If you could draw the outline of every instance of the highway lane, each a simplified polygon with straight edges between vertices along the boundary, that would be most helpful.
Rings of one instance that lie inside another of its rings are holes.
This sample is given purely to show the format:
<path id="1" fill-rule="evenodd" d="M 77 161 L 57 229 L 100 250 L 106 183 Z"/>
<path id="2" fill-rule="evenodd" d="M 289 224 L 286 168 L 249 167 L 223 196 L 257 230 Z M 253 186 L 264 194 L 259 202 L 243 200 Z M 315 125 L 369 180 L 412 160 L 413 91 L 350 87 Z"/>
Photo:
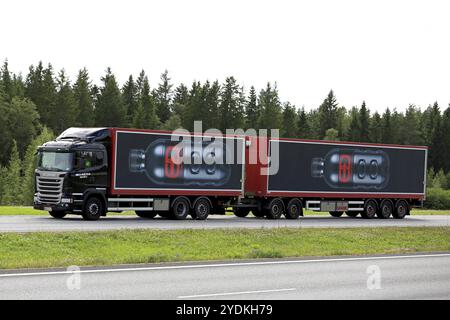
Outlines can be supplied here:
<path id="1" fill-rule="evenodd" d="M 352 299 L 450 299 L 450 253 L 436 253 L 405 256 L 343 257 L 320 258 L 309 260 L 281 260 L 161 265 L 141 265 L 130 267 L 113 267 L 109 269 L 82 269 L 80 273 L 60 271 L 35 271 L 29 274 L 10 270 L 8 274 L 0 273 L 0 299 L 197 299 Z"/>
<path id="2" fill-rule="evenodd" d="M 378 219 L 365 220 L 367 219 L 344 217 L 336 218 L 329 216 L 306 216 L 296 220 L 289 220 L 285 219 L 273 220 L 260 219 L 252 217 L 240 218 L 233 216 L 210 216 L 206 221 L 196 221 L 189 219 L 183 221 L 169 220 L 160 218 L 150 219 L 144 219 L 134 216 L 111 216 L 103 217 L 97 221 L 84 221 L 80 216 L 67 216 L 61 220 L 55 219 L 49 216 L 28 216 L 0 216 L 0 232 L 23 232 L 46 231 L 92 231 L 126 229 L 161 229 L 165 230 L 176 229 L 204 229 L 227 228 L 282 228 L 286 227 L 305 228 L 330 228 L 334 227 L 341 228 L 368 227 L 450 227 L 450 215 L 418 215 L 408 216 L 403 220 L 391 219 L 384 220 Z"/>

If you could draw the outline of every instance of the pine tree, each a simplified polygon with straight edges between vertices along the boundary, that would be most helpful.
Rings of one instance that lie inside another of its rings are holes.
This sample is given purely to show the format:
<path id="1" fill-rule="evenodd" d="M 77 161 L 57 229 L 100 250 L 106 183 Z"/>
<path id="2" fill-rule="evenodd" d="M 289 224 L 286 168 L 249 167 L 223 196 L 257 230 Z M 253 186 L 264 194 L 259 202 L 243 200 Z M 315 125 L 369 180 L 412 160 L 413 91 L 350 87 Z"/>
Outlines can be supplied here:
<path id="1" fill-rule="evenodd" d="M 127 123 L 131 124 L 133 121 L 133 116 L 135 113 L 139 103 L 138 100 L 138 89 L 132 75 L 130 75 L 128 80 L 124 85 L 122 88 L 122 95 L 125 107 L 127 111 Z"/>
<path id="2" fill-rule="evenodd" d="M 260 116 L 260 111 L 259 106 L 257 102 L 257 95 L 254 87 L 253 85 L 250 89 L 249 95 L 245 109 L 246 128 L 258 129 L 258 120 Z"/>
<path id="3" fill-rule="evenodd" d="M 205 97 L 205 116 L 203 120 L 204 129 L 217 128 L 220 122 L 219 106 L 221 87 L 218 81 L 216 79 L 210 86 L 208 81 L 203 87 L 203 94 Z"/>
<path id="4" fill-rule="evenodd" d="M 158 86 L 153 92 L 153 96 L 155 100 L 156 106 L 156 113 L 161 122 L 164 122 L 168 120 L 171 114 L 171 110 L 172 90 L 172 84 L 170 84 L 170 79 L 168 75 L 168 71 L 166 70 L 161 75 L 160 79 L 161 81 Z"/>
<path id="5" fill-rule="evenodd" d="M 49 126 L 57 135 L 69 127 L 74 125 L 76 120 L 78 117 L 78 112 L 77 105 L 72 88 L 69 81 L 66 76 L 64 70 L 61 70 L 58 77 L 57 82 L 58 87 L 57 92 L 55 104 L 55 110 L 51 116 Z"/>
<path id="6" fill-rule="evenodd" d="M 424 141 L 426 145 L 431 145 L 433 136 L 436 129 L 437 123 L 441 116 L 441 113 L 437 102 L 436 102 L 432 105 L 434 106 L 429 106 L 423 113 L 421 118 L 422 136 Z"/>
<path id="7" fill-rule="evenodd" d="M 369 142 L 369 128 L 370 114 L 368 110 L 367 109 L 365 101 L 364 100 L 359 111 L 359 120 L 360 130 L 359 141 L 362 142 Z"/>
<path id="8" fill-rule="evenodd" d="M 75 83 L 73 88 L 74 98 L 76 105 L 77 113 L 77 117 L 75 121 L 75 126 L 86 127 L 90 127 L 94 126 L 94 110 L 93 99 L 91 91 L 92 90 L 88 72 L 86 67 L 78 72 L 77 79 Z"/>
<path id="9" fill-rule="evenodd" d="M 184 109 L 182 120 L 182 124 L 185 129 L 192 131 L 194 128 L 194 121 L 198 121 L 203 120 L 204 114 L 206 108 L 205 101 L 205 93 L 204 86 L 202 86 L 200 82 L 194 81 L 189 92 L 188 100 Z"/>
<path id="10" fill-rule="evenodd" d="M 189 99 L 189 91 L 187 87 L 183 84 L 180 84 L 175 90 L 172 106 L 173 113 L 179 115 L 180 117 L 181 118 L 185 111 L 185 109 Z"/>
<path id="11" fill-rule="evenodd" d="M 319 108 L 320 121 L 319 126 L 320 124 L 320 134 L 322 138 L 325 134 L 326 130 L 337 127 L 337 105 L 336 98 L 332 89 L 327 96 Z"/>
<path id="12" fill-rule="evenodd" d="M 158 129 L 160 125 L 160 120 L 157 114 L 153 97 L 150 94 L 150 87 L 149 82 L 147 77 L 145 76 L 142 83 L 141 90 L 139 93 L 139 97 L 138 104 L 142 107 L 144 114 L 144 128 L 151 129 Z M 136 120 L 135 117 L 132 119 Z"/>
<path id="13" fill-rule="evenodd" d="M 126 111 L 121 98 L 121 94 L 116 81 L 115 77 L 112 73 L 110 68 L 108 68 L 105 76 L 101 78 L 103 85 L 100 89 L 100 94 L 98 95 L 97 102 L 95 109 L 95 122 L 97 126 L 105 127 L 112 126 L 122 127 L 126 125 Z"/>
<path id="14" fill-rule="evenodd" d="M 2 199 L 4 205 L 18 205 L 22 203 L 22 194 L 17 190 L 20 190 L 21 184 L 21 178 L 20 174 L 21 166 L 21 162 L 17 148 L 16 140 L 13 140 L 11 153 L 7 171 L 5 179 L 6 184 L 4 187 Z"/>
<path id="15" fill-rule="evenodd" d="M 282 109 L 281 104 L 279 99 L 277 87 L 272 88 L 271 84 L 267 83 L 266 89 L 261 91 L 259 95 L 259 104 L 261 109 L 261 113 L 258 122 L 258 128 L 267 129 L 282 129 Z"/>
<path id="16" fill-rule="evenodd" d="M 402 143 L 410 145 L 420 145 L 424 144 L 423 136 L 421 129 L 421 115 L 420 111 L 413 105 L 409 105 L 408 109 L 406 110 L 404 118 L 403 123 L 400 130 L 401 140 Z"/>
<path id="17" fill-rule="evenodd" d="M 293 106 L 288 102 L 287 101 L 284 105 L 283 112 L 283 117 L 282 136 L 285 137 L 295 138 L 298 131 L 298 126 L 297 128 L 298 123 L 296 110 L 294 106 Z"/>
<path id="18" fill-rule="evenodd" d="M 21 190 L 23 205 L 33 205 L 33 198 L 35 190 L 35 179 L 34 172 L 36 168 L 37 158 L 36 151 L 39 146 L 48 141 L 54 139 L 54 136 L 50 130 L 44 127 L 39 135 L 28 145 L 24 158 L 23 164 L 23 168 L 24 176 L 23 176 L 20 190 Z"/>

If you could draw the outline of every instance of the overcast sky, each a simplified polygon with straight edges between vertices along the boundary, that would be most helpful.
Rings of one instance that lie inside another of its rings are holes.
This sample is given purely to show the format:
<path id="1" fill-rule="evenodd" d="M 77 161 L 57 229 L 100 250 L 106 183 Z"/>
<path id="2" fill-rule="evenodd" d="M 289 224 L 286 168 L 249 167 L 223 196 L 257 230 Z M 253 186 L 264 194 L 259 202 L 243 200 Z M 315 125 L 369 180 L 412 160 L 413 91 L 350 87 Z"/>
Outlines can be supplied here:
<path id="1" fill-rule="evenodd" d="M 0 5 L 0 59 L 8 58 L 11 71 L 26 73 L 30 64 L 51 62 L 56 69 L 65 68 L 73 81 L 78 69 L 86 66 L 96 83 L 109 65 L 122 84 L 130 73 L 136 75 L 143 67 L 149 75 L 152 87 L 158 83 L 160 73 L 167 69 L 175 83 L 183 82 L 189 85 L 194 80 L 224 80 L 226 76 L 233 75 L 247 89 L 254 84 L 258 90 L 268 81 L 277 81 L 281 99 L 306 108 L 317 107 L 331 88 L 335 91 L 339 103 L 348 107 L 361 104 L 363 99 L 372 110 L 382 110 L 388 106 L 404 110 L 410 102 L 424 107 L 437 100 L 444 109 L 450 101 L 450 1 L 361 1 L 315 1 L 185 0 L 143 1 L 57 0 L 1 0 Z"/>

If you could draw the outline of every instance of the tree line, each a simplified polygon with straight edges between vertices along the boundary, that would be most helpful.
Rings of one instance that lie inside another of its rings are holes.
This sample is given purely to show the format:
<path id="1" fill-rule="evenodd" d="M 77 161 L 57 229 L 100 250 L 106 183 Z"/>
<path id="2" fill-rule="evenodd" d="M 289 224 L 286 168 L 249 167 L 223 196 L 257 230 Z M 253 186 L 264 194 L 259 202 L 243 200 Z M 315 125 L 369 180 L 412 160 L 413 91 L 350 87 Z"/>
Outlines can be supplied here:
<path id="1" fill-rule="evenodd" d="M 442 108 L 435 102 L 424 108 L 410 104 L 404 112 L 387 108 L 381 113 L 371 111 L 363 100 L 359 106 L 342 106 L 338 102 L 335 94 L 331 89 L 319 106 L 298 107 L 287 101 L 281 101 L 276 83 L 270 83 L 258 90 L 253 86 L 247 89 L 240 85 L 235 77 L 230 76 L 223 81 L 195 81 L 188 85 L 181 83 L 175 87 L 167 71 L 161 74 L 158 84 L 152 89 L 146 72 L 142 71 L 136 76 L 130 75 L 125 83 L 119 84 L 112 70 L 108 68 L 97 85 L 93 82 L 86 67 L 80 70 L 72 83 L 64 70 L 56 72 L 51 64 L 45 65 L 41 62 L 30 66 L 26 75 L 10 72 L 7 60 L 0 68 L 0 171 L 0 204 L 30 204 L 32 200 L 34 155 L 37 146 L 72 126 L 89 127 L 105 127 L 110 126 L 173 130 L 182 127 L 192 131 L 194 120 L 202 120 L 204 129 L 213 127 L 224 131 L 229 128 L 280 129 L 281 136 L 301 138 L 420 145 L 429 145 L 429 183 L 439 188 L 450 188 L 450 106 Z"/>

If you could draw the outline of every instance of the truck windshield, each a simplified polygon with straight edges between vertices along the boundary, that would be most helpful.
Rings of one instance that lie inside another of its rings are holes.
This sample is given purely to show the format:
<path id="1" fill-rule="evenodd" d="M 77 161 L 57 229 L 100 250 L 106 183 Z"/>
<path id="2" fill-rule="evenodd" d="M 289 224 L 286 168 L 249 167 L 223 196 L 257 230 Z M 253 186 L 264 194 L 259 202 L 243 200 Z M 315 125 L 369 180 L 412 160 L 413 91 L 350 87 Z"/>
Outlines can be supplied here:
<path id="1" fill-rule="evenodd" d="M 73 166 L 73 153 L 67 152 L 59 152 L 43 151 L 38 152 L 38 160 L 37 167 L 39 170 L 52 171 L 70 171 Z"/>

